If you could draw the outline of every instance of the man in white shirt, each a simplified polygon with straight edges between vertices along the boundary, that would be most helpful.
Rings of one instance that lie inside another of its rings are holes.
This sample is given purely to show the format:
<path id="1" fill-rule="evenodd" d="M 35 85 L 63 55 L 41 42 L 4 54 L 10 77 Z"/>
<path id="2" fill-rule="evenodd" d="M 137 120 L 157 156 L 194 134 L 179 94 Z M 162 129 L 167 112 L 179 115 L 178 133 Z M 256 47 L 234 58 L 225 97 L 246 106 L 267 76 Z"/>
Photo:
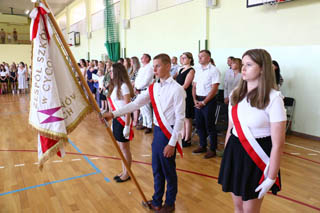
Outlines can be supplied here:
<path id="1" fill-rule="evenodd" d="M 177 57 L 173 56 L 171 60 L 171 67 L 170 74 L 172 78 L 173 76 L 174 80 L 178 74 L 180 66 L 177 64 Z"/>
<path id="2" fill-rule="evenodd" d="M 224 78 L 224 99 L 228 98 L 228 92 L 229 91 L 225 90 L 225 85 L 229 84 L 228 83 L 228 78 L 229 80 L 231 76 L 232 78 L 233 74 L 234 74 L 232 68 L 231 70 L 232 61 L 234 58 L 233 56 L 229 56 L 227 60 L 228 69 L 226 70 Z"/>
<path id="3" fill-rule="evenodd" d="M 141 58 L 142 67 L 139 70 L 137 76 L 135 80 L 135 91 L 140 94 L 138 96 L 143 94 L 147 92 L 148 91 L 146 91 L 148 87 L 153 81 L 154 74 L 153 69 L 153 68 L 150 62 L 151 58 L 149 54 L 144 54 Z M 137 126 L 137 130 L 145 129 L 145 134 L 151 133 L 152 131 L 152 114 L 151 105 L 147 104 L 143 106 L 140 109 L 143 120 L 143 122 L 142 126 Z"/>
<path id="4" fill-rule="evenodd" d="M 210 63 L 211 53 L 207 50 L 202 50 L 199 54 L 199 65 L 195 67 L 195 77 L 193 83 L 193 88 L 192 93 L 195 105 L 195 115 L 197 132 L 199 136 L 200 140 L 200 145 L 197 149 L 193 150 L 193 153 L 202 153 L 207 152 L 204 157 L 205 158 L 211 158 L 216 156 L 217 140 L 217 133 L 215 127 L 215 113 L 217 104 L 216 95 L 218 91 L 218 87 L 220 83 L 220 72 L 215 66 Z M 210 139 L 210 149 L 207 151 L 207 139 L 208 135 Z"/>
<path id="5" fill-rule="evenodd" d="M 184 128 L 185 108 L 185 102 L 186 94 L 184 90 L 170 75 L 170 71 L 171 65 L 169 56 L 165 54 L 160 54 L 155 57 L 153 62 L 155 75 L 158 79 L 153 85 L 149 86 L 147 91 L 138 96 L 134 101 L 115 111 L 106 113 L 102 116 L 108 120 L 136 110 L 143 105 L 149 104 L 151 100 L 154 105 L 155 103 L 154 110 L 154 136 L 152 144 L 152 165 L 154 180 L 154 194 L 151 201 L 148 201 L 147 205 L 157 212 L 173 212 L 175 208 L 175 201 L 178 188 L 177 181 L 177 177 L 175 160 L 176 152 L 176 146 L 181 155 L 182 153 L 181 144 L 176 142 L 181 139 L 181 132 Z M 165 189 L 165 181 L 167 181 L 167 187 L 165 205 L 162 207 L 162 199 Z M 166 130 L 170 132 L 169 128 L 172 130 L 170 136 L 167 135 Z"/>

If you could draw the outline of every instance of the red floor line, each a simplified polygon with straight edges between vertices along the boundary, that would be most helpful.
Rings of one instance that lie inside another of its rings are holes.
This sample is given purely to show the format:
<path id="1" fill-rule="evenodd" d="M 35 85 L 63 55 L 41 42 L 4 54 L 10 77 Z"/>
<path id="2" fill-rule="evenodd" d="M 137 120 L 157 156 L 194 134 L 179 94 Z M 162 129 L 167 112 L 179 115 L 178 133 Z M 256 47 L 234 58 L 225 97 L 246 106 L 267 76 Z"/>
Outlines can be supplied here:
<path id="1" fill-rule="evenodd" d="M 275 195 L 277 196 L 287 200 L 291 201 L 295 203 L 297 203 L 301 205 L 303 205 L 310 208 L 320 211 L 320 208 L 313 206 L 309 204 L 307 204 L 303 202 L 290 198 L 282 195 Z"/>
<path id="2" fill-rule="evenodd" d="M 305 206 L 316 210 L 320 211 L 320 208 L 291 198 L 283 195 L 274 195 L 276 196 L 289 201 Z M 106 156 L 102 156 L 90 154 L 81 153 L 67 152 L 65 153 L 72 155 L 77 155 L 102 158 L 108 159 L 121 160 L 120 158 L 116 157 Z M 213 179 L 218 179 L 218 177 L 213 176 L 205 174 L 187 170 L 177 168 L 177 170 L 183 172 L 197 175 L 210 178 Z M 38 152 L 35 150 L 0 150 L 1 151 L 10 151 L 32 152 Z M 141 164 L 150 165 L 152 164 L 150 163 L 140 161 L 133 161 L 133 162 Z M 292 155 L 288 153 L 285 153 L 291 156 L 298 157 L 305 160 L 310 160 L 308 159 L 302 158 L 298 156 Z M 318 163 L 320 164 L 319 162 L 313 161 L 312 162 Z"/>
<path id="3" fill-rule="evenodd" d="M 310 159 L 295 155 L 285 152 L 283 152 L 283 153 L 288 155 L 294 157 L 308 161 L 318 164 L 320 164 L 320 162 L 315 161 Z"/>
<path id="4" fill-rule="evenodd" d="M 298 158 L 304 160 L 318 164 L 320 164 L 320 162 L 316 161 L 310 159 L 295 155 L 291 154 L 287 152 L 285 152 L 283 153 L 292 157 Z M 99 156 L 88 154 L 75 153 L 71 152 L 66 152 L 67 154 L 78 155 L 83 155 L 95 157 L 100 157 L 114 159 L 119 159 L 121 158 L 113 157 Z M 0 150 L 0 151 L 15 152 L 37 152 L 37 150 Z"/>

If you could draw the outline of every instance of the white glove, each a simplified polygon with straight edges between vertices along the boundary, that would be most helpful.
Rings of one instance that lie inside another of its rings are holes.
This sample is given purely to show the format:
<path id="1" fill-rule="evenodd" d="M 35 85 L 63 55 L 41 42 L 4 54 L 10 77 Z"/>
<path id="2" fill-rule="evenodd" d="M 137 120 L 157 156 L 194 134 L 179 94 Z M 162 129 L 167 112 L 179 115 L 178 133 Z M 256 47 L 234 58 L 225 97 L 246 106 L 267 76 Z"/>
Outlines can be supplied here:
<path id="1" fill-rule="evenodd" d="M 261 191 L 259 193 L 258 199 L 260 199 L 264 197 L 264 196 L 270 189 L 273 185 L 275 183 L 276 179 L 273 180 L 267 177 L 255 190 L 255 192 Z"/>
<path id="2" fill-rule="evenodd" d="M 125 125 L 124 129 L 123 130 L 123 134 L 126 139 L 129 139 L 130 130 L 130 126 Z"/>

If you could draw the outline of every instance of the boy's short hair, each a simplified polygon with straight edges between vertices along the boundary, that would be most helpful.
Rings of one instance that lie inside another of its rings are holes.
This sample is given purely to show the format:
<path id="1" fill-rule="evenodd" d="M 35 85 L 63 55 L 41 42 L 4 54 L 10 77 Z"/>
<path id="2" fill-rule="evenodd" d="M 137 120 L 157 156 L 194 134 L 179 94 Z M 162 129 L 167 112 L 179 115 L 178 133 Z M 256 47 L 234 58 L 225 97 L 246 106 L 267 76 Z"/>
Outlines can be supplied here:
<path id="1" fill-rule="evenodd" d="M 211 52 L 208 50 L 201 50 L 200 53 L 204 53 L 203 52 L 210 56 L 211 59 Z"/>
<path id="2" fill-rule="evenodd" d="M 161 54 L 156 55 L 153 59 L 154 60 L 158 59 L 161 60 L 162 63 L 165 64 L 171 64 L 171 60 L 169 56 L 166 54 L 163 53 Z"/>
<path id="3" fill-rule="evenodd" d="M 151 56 L 149 54 L 145 53 L 142 55 L 145 55 L 149 60 L 150 62 L 151 60 Z"/>

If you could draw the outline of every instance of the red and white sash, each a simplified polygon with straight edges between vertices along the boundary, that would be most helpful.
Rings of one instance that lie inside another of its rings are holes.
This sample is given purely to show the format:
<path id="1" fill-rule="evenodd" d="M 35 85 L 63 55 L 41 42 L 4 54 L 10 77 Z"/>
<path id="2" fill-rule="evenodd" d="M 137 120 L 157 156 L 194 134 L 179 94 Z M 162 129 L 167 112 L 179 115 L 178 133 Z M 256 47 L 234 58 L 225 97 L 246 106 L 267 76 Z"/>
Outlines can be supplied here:
<path id="1" fill-rule="evenodd" d="M 166 119 L 162 110 L 160 106 L 159 101 L 154 94 L 155 93 L 154 88 L 154 83 L 149 86 L 149 93 L 154 112 L 156 118 L 160 128 L 169 141 L 170 140 L 173 130 L 171 126 Z M 181 138 L 179 138 L 176 144 L 177 149 L 181 156 L 182 158 L 183 156 L 182 147 L 182 143 Z"/>
<path id="2" fill-rule="evenodd" d="M 112 109 L 112 111 L 115 111 L 120 108 L 115 104 L 110 97 L 106 98 L 108 99 L 108 103 L 109 102 Z M 129 140 L 132 140 L 134 136 L 134 134 L 132 126 L 133 124 L 132 119 L 130 119 L 130 127 Z M 124 127 L 125 127 L 125 122 L 123 118 L 122 117 L 118 117 L 116 118 L 120 124 Z"/>
<path id="3" fill-rule="evenodd" d="M 238 104 L 236 104 L 236 105 L 232 107 L 232 115 L 233 123 L 239 139 L 243 147 L 246 151 L 250 157 L 261 171 L 263 172 L 262 176 L 259 182 L 260 185 L 268 175 L 269 165 L 270 158 L 269 157 L 264 151 L 254 137 L 251 132 L 247 125 L 243 123 L 244 122 L 240 123 L 238 115 Z M 280 184 L 278 176 L 276 179 L 276 184 L 279 188 L 280 190 Z"/>

